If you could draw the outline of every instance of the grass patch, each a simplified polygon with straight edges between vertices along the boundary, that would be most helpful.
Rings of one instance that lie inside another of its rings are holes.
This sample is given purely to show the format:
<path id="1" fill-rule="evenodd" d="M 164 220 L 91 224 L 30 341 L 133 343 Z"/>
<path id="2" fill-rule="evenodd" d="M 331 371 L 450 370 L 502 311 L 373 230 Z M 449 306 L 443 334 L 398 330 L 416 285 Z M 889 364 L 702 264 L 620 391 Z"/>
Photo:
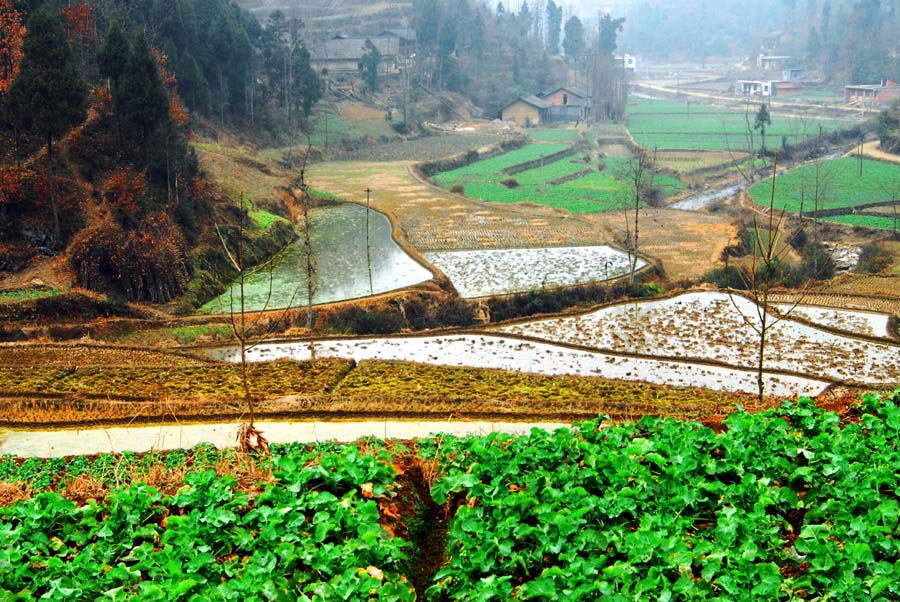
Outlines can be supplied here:
<path id="1" fill-rule="evenodd" d="M 644 148 L 679 149 L 746 150 L 749 144 L 748 123 L 752 124 L 755 117 L 756 105 L 749 106 L 749 116 L 746 111 L 691 103 L 642 99 L 634 105 L 629 105 L 628 128 L 635 140 Z M 822 118 L 811 115 L 795 116 L 781 115 L 776 111 L 771 114 L 772 123 L 766 132 L 767 146 L 773 147 L 780 146 L 784 138 L 789 143 L 797 143 L 819 134 L 820 130 L 828 132 L 848 127 L 854 123 L 843 120 Z M 758 133 L 753 131 L 753 146 L 761 146 L 761 139 Z"/>
<path id="2" fill-rule="evenodd" d="M 199 324 L 176 327 L 147 330 L 137 330 L 115 339 L 117 343 L 147 346 L 153 346 L 172 342 L 173 340 L 179 344 L 186 345 L 195 344 L 199 338 L 206 338 L 216 341 L 230 341 L 233 337 L 233 332 L 230 324 Z"/>
<path id="3" fill-rule="evenodd" d="M 26 289 L 16 289 L 0 291 L 0 304 L 12 304 L 36 299 L 53 297 L 59 295 L 61 291 L 53 289 L 24 288 Z"/>

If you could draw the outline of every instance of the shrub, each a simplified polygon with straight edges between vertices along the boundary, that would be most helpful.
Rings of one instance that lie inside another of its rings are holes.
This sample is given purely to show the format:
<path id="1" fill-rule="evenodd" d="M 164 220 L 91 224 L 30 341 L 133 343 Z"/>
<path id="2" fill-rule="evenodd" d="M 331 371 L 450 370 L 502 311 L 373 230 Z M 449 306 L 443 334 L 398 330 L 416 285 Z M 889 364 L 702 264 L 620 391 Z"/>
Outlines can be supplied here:
<path id="1" fill-rule="evenodd" d="M 857 267 L 857 271 L 864 273 L 875 274 L 883 272 L 889 268 L 893 261 L 893 255 L 889 249 L 879 242 L 874 242 L 862 247 Z"/>
<path id="2" fill-rule="evenodd" d="M 452 186 L 450 190 L 451 193 L 463 195 L 465 191 L 464 186 L 461 184 L 457 183 Z"/>
<path id="3" fill-rule="evenodd" d="M 514 178 L 507 178 L 509 179 L 502 180 L 501 183 L 504 186 L 509 189 L 513 189 L 519 187 L 519 182 Z"/>

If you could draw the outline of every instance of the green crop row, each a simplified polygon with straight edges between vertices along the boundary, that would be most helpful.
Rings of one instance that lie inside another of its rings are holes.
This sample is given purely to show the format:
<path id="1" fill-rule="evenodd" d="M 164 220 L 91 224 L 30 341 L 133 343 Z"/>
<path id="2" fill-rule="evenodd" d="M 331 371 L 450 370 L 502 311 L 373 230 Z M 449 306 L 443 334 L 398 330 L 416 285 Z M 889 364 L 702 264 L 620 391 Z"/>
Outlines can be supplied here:
<path id="1" fill-rule="evenodd" d="M 442 186 L 449 188 L 458 180 L 475 177 L 481 177 L 500 176 L 502 170 L 512 166 L 546 157 L 566 149 L 568 144 L 532 144 L 503 154 L 476 162 L 464 167 L 438 174 L 433 178 L 435 182 Z"/>
<path id="2" fill-rule="evenodd" d="M 776 180 L 775 207 L 794 212 L 815 210 L 815 199 L 818 179 L 818 210 L 825 210 L 900 199 L 900 165 L 867 159 L 862 160 L 862 175 L 859 175 L 859 163 L 855 157 L 845 157 L 822 163 L 817 165 L 807 165 L 778 176 Z M 757 203 L 768 205 L 771 198 L 772 182 L 771 177 L 752 186 L 749 192 Z M 873 216 L 871 222 L 876 223 L 878 219 Z"/>
<path id="3" fill-rule="evenodd" d="M 435 179 L 440 185 L 449 188 L 457 184 L 462 185 L 467 196 L 485 201 L 507 203 L 530 202 L 556 208 L 562 208 L 573 214 L 591 213 L 620 209 L 632 196 L 627 174 L 628 159 L 610 157 L 603 159 L 607 167 L 602 171 L 595 171 L 575 180 L 558 185 L 549 185 L 547 182 L 584 169 L 588 164 L 570 157 L 514 175 L 517 186 L 508 187 L 500 183 L 509 179 L 498 170 L 492 171 L 481 168 L 466 173 L 446 172 L 438 175 Z M 683 183 L 672 177 L 656 174 L 654 182 L 667 195 L 683 187 Z M 474 164 L 479 165 L 490 160 Z"/>
<path id="4" fill-rule="evenodd" d="M 804 599 L 856 601 L 900 599 L 900 497 L 900 449 L 900 409 L 895 398 L 885 403 L 867 397 L 860 411 L 860 423 L 841 425 L 840 416 L 820 410 L 807 399 L 756 415 L 740 412 L 729 417 L 721 434 L 698 424 L 649 417 L 632 424 L 611 425 L 599 420 L 581 424 L 577 430 L 534 431 L 526 438 L 497 434 L 482 438 L 445 439 L 440 450 L 445 473 L 431 490 L 436 501 L 456 506 L 447 541 L 448 563 L 437 573 L 429 594 L 434 600 L 795 600 Z"/>
<path id="5" fill-rule="evenodd" d="M 259 485 L 251 496 L 232 476 L 218 476 L 210 470 L 189 473 L 180 489 L 171 496 L 141 483 L 113 490 L 105 500 L 78 505 L 51 491 L 0 510 L 0 532 L 4 544 L 0 550 L 0 598 L 20 600 L 288 600 L 357 600 L 414 601 L 414 590 L 404 577 L 406 541 L 391 536 L 381 524 L 378 502 L 391 492 L 396 474 L 388 454 L 366 455 L 349 445 L 336 453 L 321 453 L 292 449 L 273 458 L 272 479 Z"/>
<path id="6" fill-rule="evenodd" d="M 528 130 L 529 137 L 540 142 L 572 142 L 578 139 L 580 134 L 580 130 L 572 129 L 555 128 L 553 129 L 532 129 Z"/>
<path id="7" fill-rule="evenodd" d="M 35 299 L 51 297 L 58 295 L 60 291 L 53 289 L 32 289 L 17 289 L 0 291 L 0 304 L 15 303 Z"/>
<path id="8" fill-rule="evenodd" d="M 860 214 L 852 214 L 854 215 L 833 216 L 824 219 L 832 222 L 855 226 L 859 226 L 876 229 L 892 230 L 900 224 L 900 223 L 895 224 L 895 220 L 891 217 Z"/>

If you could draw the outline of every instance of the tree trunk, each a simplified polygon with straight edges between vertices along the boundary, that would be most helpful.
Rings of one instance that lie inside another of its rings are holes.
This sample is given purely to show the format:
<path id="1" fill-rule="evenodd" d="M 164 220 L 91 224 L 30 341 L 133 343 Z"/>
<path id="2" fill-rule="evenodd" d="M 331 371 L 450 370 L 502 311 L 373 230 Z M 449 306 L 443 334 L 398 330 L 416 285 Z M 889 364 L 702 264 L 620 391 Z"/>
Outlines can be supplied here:
<path id="1" fill-rule="evenodd" d="M 48 132 L 47 137 L 47 177 L 51 208 L 53 220 L 53 231 L 52 246 L 55 250 L 61 239 L 61 227 L 57 204 L 54 177 L 53 179 L 52 158 L 52 134 Z"/>

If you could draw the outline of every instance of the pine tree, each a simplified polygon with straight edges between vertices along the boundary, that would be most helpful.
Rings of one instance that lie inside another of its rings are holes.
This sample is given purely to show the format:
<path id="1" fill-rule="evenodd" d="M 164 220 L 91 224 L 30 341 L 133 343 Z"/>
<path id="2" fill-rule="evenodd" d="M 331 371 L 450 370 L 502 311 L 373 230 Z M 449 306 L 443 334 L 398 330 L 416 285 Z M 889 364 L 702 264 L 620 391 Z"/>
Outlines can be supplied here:
<path id="1" fill-rule="evenodd" d="M 64 25 L 60 16 L 41 9 L 29 19 L 23 45 L 24 57 L 21 63 L 20 72 L 9 91 L 9 110 L 17 126 L 22 129 L 32 129 L 45 137 L 47 144 L 46 163 L 53 223 L 52 245 L 57 246 L 61 241 L 61 230 L 52 171 L 53 151 L 53 140 L 61 137 L 74 126 L 85 119 L 88 102 L 87 88 L 77 69 L 77 64 L 69 46 Z"/>
<path id="2" fill-rule="evenodd" d="M 121 76 L 120 84 L 114 92 L 114 97 L 116 112 L 127 147 L 145 150 L 153 132 L 168 120 L 169 112 L 169 103 L 167 95 L 159 75 L 158 68 L 145 37 L 139 34 L 124 71 Z"/>
<path id="3" fill-rule="evenodd" d="M 127 68 L 131 52 L 130 45 L 119 22 L 114 20 L 97 53 L 97 60 L 100 74 L 110 79 L 111 90 L 116 90 L 121 79 Z"/>

